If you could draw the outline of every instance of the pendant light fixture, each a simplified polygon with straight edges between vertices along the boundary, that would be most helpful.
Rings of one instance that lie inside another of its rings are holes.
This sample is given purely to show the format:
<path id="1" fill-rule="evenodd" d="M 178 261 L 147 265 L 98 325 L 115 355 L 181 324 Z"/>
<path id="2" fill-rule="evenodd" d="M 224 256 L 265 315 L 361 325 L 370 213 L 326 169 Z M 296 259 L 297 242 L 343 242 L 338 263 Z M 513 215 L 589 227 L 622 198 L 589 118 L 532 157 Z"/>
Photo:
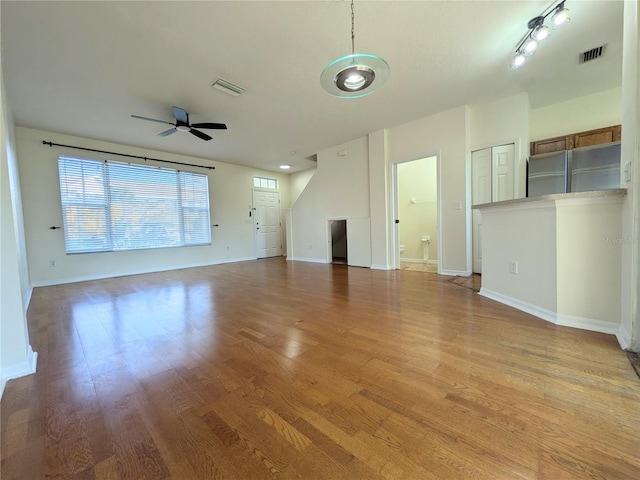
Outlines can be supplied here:
<path id="1" fill-rule="evenodd" d="M 373 54 L 355 54 L 355 30 L 354 1 L 351 0 L 351 35 L 352 53 L 335 60 L 325 67 L 320 77 L 321 86 L 331 95 L 343 98 L 359 98 L 370 94 L 381 88 L 388 78 L 390 73 L 390 68 L 385 60 Z"/>

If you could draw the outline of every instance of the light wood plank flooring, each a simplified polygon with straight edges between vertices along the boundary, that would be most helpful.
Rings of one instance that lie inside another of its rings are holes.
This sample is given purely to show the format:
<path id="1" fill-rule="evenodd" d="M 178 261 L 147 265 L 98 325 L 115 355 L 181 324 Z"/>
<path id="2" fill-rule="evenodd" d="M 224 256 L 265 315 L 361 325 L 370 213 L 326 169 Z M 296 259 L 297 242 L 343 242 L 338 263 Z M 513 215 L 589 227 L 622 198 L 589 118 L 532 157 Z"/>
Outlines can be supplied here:
<path id="1" fill-rule="evenodd" d="M 34 289 L 28 315 L 31 343 L 40 356 L 37 374 L 8 382 L 1 406 L 1 480 L 26 479 L 317 479 L 640 479 L 640 381 L 613 336 L 555 326 L 482 297 L 449 281 L 450 277 L 407 271 L 385 271 L 285 261 L 278 258 Z"/>

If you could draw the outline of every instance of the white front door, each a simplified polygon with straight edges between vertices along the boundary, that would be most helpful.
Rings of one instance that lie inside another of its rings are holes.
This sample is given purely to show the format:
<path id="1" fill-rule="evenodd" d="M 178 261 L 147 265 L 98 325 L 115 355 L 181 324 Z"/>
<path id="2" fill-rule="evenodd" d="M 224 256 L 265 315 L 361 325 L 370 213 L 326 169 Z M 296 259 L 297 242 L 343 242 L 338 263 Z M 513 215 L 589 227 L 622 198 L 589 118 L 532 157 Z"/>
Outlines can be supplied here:
<path id="1" fill-rule="evenodd" d="M 254 219 L 254 225 L 256 237 L 257 257 L 262 258 L 277 256 L 282 255 L 282 250 L 280 240 L 280 205 L 279 192 L 254 189 L 253 196 L 253 206 L 255 214 Z"/>
<path id="2" fill-rule="evenodd" d="M 492 202 L 492 148 L 485 149 L 472 152 L 472 204 L 477 205 Z M 482 223 L 480 211 L 474 209 L 472 212 L 472 268 L 473 272 L 478 273 L 482 273 Z"/>

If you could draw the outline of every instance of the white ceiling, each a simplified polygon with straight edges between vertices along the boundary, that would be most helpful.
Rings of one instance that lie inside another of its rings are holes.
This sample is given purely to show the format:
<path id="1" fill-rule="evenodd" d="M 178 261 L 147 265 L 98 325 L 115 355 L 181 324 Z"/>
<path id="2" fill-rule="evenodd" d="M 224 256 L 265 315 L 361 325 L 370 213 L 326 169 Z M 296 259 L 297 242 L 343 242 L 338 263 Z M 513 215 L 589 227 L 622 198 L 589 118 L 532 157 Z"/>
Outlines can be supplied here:
<path id="1" fill-rule="evenodd" d="M 3 73 L 9 101 L 18 125 L 276 171 L 280 163 L 291 163 L 294 172 L 314 165 L 305 158 L 327 148 L 383 128 L 389 128 L 462 104 L 474 104 L 526 91 L 534 108 L 621 85 L 623 2 L 566 0 L 572 19 L 568 25 L 555 31 L 523 68 L 514 71 L 509 67 L 514 47 L 525 32 L 527 22 L 551 5 L 551 1 L 355 1 L 355 51 L 380 55 L 391 65 L 390 79 L 380 91 L 359 99 L 336 99 L 320 89 L 319 75 L 329 62 L 350 52 L 351 13 L 349 1 L 76 2 L 1 2 L 1 38 Z M 225 122 L 228 131 L 207 131 L 215 138 L 207 143 L 184 132 L 158 138 L 165 125 L 133 119 L 132 114 L 172 121 L 172 104 L 189 111 L 192 122 Z M 210 87 L 219 76 L 247 89 L 243 95 L 234 98 Z M 578 65 L 578 53 L 608 42 L 606 56 L 586 65 Z"/>

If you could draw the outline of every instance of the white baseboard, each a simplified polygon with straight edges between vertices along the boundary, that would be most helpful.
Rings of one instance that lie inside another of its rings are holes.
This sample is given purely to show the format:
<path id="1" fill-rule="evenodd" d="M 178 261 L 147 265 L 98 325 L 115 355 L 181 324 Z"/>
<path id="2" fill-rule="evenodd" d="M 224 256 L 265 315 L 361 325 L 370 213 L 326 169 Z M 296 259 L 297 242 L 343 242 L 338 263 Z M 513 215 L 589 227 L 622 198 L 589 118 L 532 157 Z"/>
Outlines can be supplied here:
<path id="1" fill-rule="evenodd" d="M 490 299 L 535 316 L 551 323 L 556 324 L 557 322 L 557 314 L 554 312 L 543 308 L 499 293 L 485 288 L 481 288 L 478 294 Z"/>
<path id="2" fill-rule="evenodd" d="M 386 271 L 395 269 L 392 266 L 388 265 L 377 264 L 373 264 L 369 267 L 373 270 L 384 270 Z"/>
<path id="3" fill-rule="evenodd" d="M 557 325 L 570 327 L 613 335 L 617 334 L 620 324 L 618 324 L 602 320 L 563 314 L 557 314 Z"/>
<path id="4" fill-rule="evenodd" d="M 429 260 L 410 258 L 406 258 L 400 257 L 400 262 L 410 263 L 425 264 L 437 264 L 439 260 L 435 259 L 427 259 Z"/>
<path id="5" fill-rule="evenodd" d="M 320 263 L 325 264 L 330 263 L 323 259 L 314 258 L 302 257 L 293 257 L 289 260 L 316 263 Z"/>
<path id="6" fill-rule="evenodd" d="M 25 312 L 27 311 L 28 307 L 29 306 L 33 291 L 33 287 L 31 284 L 25 293 L 23 299 L 23 305 Z"/>
<path id="7" fill-rule="evenodd" d="M 620 324 L 615 334 L 618 341 L 622 349 L 626 350 L 630 349 L 631 345 L 631 336 L 624 326 L 624 325 Z"/>
<path id="8" fill-rule="evenodd" d="M 624 338 L 621 339 L 620 332 L 622 326 L 618 324 L 602 320 L 564 314 L 558 313 L 490 290 L 481 287 L 479 294 L 493 300 L 532 315 L 559 326 L 563 326 L 614 335 L 616 335 L 620 344 L 624 349 L 623 342 Z"/>
<path id="9" fill-rule="evenodd" d="M 27 359 L 21 363 L 0 369 L 0 400 L 3 394 L 7 381 L 29 375 L 35 373 L 37 368 L 37 358 L 38 354 L 32 350 L 31 346 L 29 344 L 27 354 Z"/>
<path id="10" fill-rule="evenodd" d="M 33 281 L 31 286 L 36 287 L 50 286 L 81 282 L 114 278 L 125 276 L 154 273 L 191 268 L 211 266 L 222 264 L 256 260 L 258 257 L 242 257 L 238 258 L 226 259 L 213 262 L 201 262 L 171 267 L 156 269 L 149 269 L 135 270 L 128 272 L 122 272 L 115 275 L 111 274 L 92 275 L 40 281 Z"/>
<path id="11" fill-rule="evenodd" d="M 442 275 L 453 276 L 457 276 L 468 277 L 472 275 L 472 271 L 471 270 L 463 271 L 454 270 L 442 269 L 439 273 Z"/>

